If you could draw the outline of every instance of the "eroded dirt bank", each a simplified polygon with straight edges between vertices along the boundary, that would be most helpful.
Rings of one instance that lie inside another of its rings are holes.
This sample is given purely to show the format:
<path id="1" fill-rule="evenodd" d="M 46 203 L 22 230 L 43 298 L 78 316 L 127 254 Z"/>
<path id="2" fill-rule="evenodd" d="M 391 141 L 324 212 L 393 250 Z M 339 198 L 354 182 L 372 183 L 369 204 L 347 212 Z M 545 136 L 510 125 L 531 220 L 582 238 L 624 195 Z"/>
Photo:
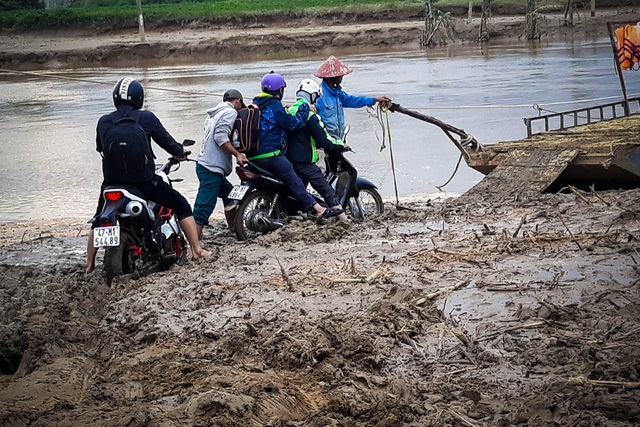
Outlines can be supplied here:
<path id="1" fill-rule="evenodd" d="M 405 12 L 396 16 L 389 14 L 318 17 L 312 20 L 295 18 L 262 22 L 258 20 L 252 25 L 230 22 L 226 26 L 194 23 L 180 26 L 165 26 L 147 30 L 145 43 L 141 43 L 136 30 L 113 30 L 106 33 L 93 31 L 71 32 L 0 33 L 0 68 L 19 70 L 97 66 L 146 66 L 160 64 L 229 61 L 241 62 L 263 59 L 277 59 L 301 56 L 338 54 L 342 52 L 379 52 L 420 48 L 420 36 L 424 30 L 423 17 Z M 546 40 L 563 40 L 607 35 L 606 21 L 629 21 L 639 19 L 637 10 L 631 7 L 623 7 L 616 9 L 599 9 L 593 18 L 586 10 L 579 10 L 572 27 L 562 26 L 562 15 L 555 13 L 543 15 L 540 24 L 542 38 Z M 489 30 L 492 40 L 510 38 L 517 42 L 523 33 L 524 16 L 496 16 L 490 20 Z M 455 34 L 453 43 L 476 43 L 480 21 L 477 15 L 470 23 L 462 17 L 454 18 Z"/>
<path id="2" fill-rule="evenodd" d="M 542 196 L 538 201 L 464 205 L 455 200 L 403 202 L 401 211 L 389 203 L 382 219 L 347 228 L 303 222 L 249 243 L 238 243 L 218 225 L 206 235 L 205 244 L 216 252 L 212 260 L 135 280 L 125 277 L 109 290 L 98 273 L 85 278 L 80 267 L 86 229 L 81 222 L 60 223 L 48 230 L 41 224 L 1 225 L 0 348 L 0 425 L 187 426 L 375 426 L 592 425 L 625 426 L 640 423 L 640 306 L 639 287 L 640 190 Z"/>

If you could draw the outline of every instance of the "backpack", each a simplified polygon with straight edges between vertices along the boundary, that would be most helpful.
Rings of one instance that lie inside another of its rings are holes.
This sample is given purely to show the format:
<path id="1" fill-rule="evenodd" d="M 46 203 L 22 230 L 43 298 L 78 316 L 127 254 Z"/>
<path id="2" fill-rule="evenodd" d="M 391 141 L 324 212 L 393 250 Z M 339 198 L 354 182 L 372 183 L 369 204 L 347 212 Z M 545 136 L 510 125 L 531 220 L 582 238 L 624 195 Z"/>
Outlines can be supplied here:
<path id="1" fill-rule="evenodd" d="M 154 159 L 148 138 L 143 128 L 138 122 L 139 117 L 136 113 L 136 117 L 123 117 L 119 119 L 105 131 L 102 139 L 103 149 L 103 174 L 106 181 L 121 183 L 139 183 L 153 179 L 155 171 Z"/>
<path id="2" fill-rule="evenodd" d="M 238 112 L 232 131 L 232 144 L 236 150 L 249 156 L 257 152 L 260 145 L 260 123 L 261 111 L 257 106 L 253 105 L 245 108 L 241 108 Z"/>

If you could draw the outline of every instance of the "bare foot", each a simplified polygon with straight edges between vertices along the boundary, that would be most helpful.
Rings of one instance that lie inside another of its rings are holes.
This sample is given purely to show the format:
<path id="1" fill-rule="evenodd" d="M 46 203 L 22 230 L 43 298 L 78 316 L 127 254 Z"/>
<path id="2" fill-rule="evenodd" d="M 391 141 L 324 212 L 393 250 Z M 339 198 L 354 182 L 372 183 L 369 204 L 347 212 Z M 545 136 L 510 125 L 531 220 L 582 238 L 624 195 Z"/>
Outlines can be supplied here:
<path id="1" fill-rule="evenodd" d="M 200 249 L 200 250 L 197 254 L 194 250 L 192 253 L 192 259 L 195 261 L 200 261 L 211 256 L 211 253 L 208 251 L 204 249 Z"/>
<path id="2" fill-rule="evenodd" d="M 95 268 L 95 263 L 90 263 L 92 264 L 86 264 L 85 267 L 85 274 L 89 274 L 93 272 Z"/>

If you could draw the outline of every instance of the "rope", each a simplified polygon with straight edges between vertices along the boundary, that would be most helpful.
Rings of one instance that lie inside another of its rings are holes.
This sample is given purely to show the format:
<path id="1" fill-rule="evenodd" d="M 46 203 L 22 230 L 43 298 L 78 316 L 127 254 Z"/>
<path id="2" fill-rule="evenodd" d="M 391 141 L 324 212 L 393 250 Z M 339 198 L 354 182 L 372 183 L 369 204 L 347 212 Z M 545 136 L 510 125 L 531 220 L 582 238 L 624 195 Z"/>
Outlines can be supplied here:
<path id="1" fill-rule="evenodd" d="M 382 126 L 383 136 L 383 140 L 382 145 L 380 151 L 384 149 L 385 145 L 384 143 L 385 135 L 384 131 L 386 130 L 389 144 L 390 155 L 394 188 L 396 200 L 396 206 L 399 206 L 399 198 L 395 165 L 392 144 L 391 132 L 389 124 L 389 117 L 388 113 L 391 102 L 380 102 L 377 107 L 379 120 Z M 380 116 L 383 112 L 385 116 L 385 120 L 384 124 Z"/>
<path id="2" fill-rule="evenodd" d="M 616 99 L 620 99 L 620 96 L 611 96 L 606 97 L 567 101 L 562 101 L 546 103 L 530 104 L 496 104 L 474 105 L 452 106 L 407 106 L 403 105 L 406 109 L 423 110 L 444 110 L 467 109 L 501 109 L 524 108 L 536 108 L 536 106 L 549 106 L 584 103 Z M 640 94 L 632 94 L 627 96 L 629 98 L 638 97 Z"/>
<path id="3" fill-rule="evenodd" d="M 113 86 L 114 82 L 106 82 L 87 79 L 55 75 L 45 75 L 31 72 L 0 69 L 0 72 L 43 78 L 47 78 L 80 82 Z M 223 97 L 223 94 L 208 92 L 198 92 L 175 89 L 147 86 L 145 84 L 145 90 L 154 90 L 194 95 L 219 96 Z"/>
<path id="4" fill-rule="evenodd" d="M 440 185 L 436 185 L 432 183 L 423 181 L 419 178 L 410 175 L 396 168 L 395 163 L 392 144 L 392 139 L 388 114 L 390 103 L 378 103 L 376 110 L 369 107 L 367 109 L 370 118 L 376 119 L 377 122 L 381 129 L 382 138 L 379 137 L 376 129 L 374 126 L 374 133 L 379 143 L 380 141 L 380 153 L 387 147 L 387 140 L 388 142 L 390 158 L 385 158 L 390 165 L 392 173 L 396 203 L 396 208 L 403 209 L 399 202 L 399 198 L 396 171 L 401 173 L 406 176 L 418 181 L 432 186 L 441 192 L 444 192 L 443 188 L 450 183 L 457 173 L 463 157 L 461 153 L 453 172 L 446 182 Z"/>
<path id="5" fill-rule="evenodd" d="M 546 103 L 530 104 L 497 104 L 475 105 L 449 106 L 404 106 L 405 108 L 417 110 L 446 110 L 469 109 L 502 109 L 525 108 L 531 108 L 538 109 L 542 106 L 550 106 L 583 103 L 616 99 L 621 98 L 618 96 L 611 96 L 607 97 L 595 98 L 571 101 L 562 101 Z M 23 75 L 41 78 L 48 78 L 81 82 L 113 86 L 113 82 L 107 82 L 71 77 L 47 74 L 41 74 L 33 72 L 21 71 L 4 69 L 0 68 L 0 73 L 5 73 Z M 211 92 L 199 92 L 156 87 L 149 86 L 145 86 L 145 89 L 162 91 L 203 96 L 221 96 L 224 94 Z M 628 96 L 629 98 L 640 97 L 640 94 L 633 94 Z M 386 147 L 383 142 L 382 150 Z"/>

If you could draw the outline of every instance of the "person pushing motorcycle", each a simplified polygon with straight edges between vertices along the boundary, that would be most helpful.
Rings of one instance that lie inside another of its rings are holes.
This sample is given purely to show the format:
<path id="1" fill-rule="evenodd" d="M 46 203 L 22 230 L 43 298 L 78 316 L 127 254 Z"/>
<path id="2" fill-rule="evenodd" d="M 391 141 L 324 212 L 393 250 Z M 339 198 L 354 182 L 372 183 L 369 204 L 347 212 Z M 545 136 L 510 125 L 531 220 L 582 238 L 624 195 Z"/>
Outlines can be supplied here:
<path id="1" fill-rule="evenodd" d="M 151 138 L 166 151 L 178 160 L 184 157 L 184 148 L 169 134 L 155 114 L 148 110 L 141 110 L 144 103 L 144 90 L 142 86 L 137 80 L 127 77 L 119 80 L 113 90 L 113 100 L 116 110 L 109 114 L 101 116 L 97 124 L 96 151 L 103 153 L 105 133 L 123 117 L 133 117 L 143 129 L 150 145 Z M 146 198 L 158 204 L 172 209 L 175 213 L 190 245 L 193 259 L 198 259 L 209 256 L 209 252 L 203 249 L 198 238 L 198 232 L 191 207 L 186 199 L 154 173 L 150 179 L 140 182 L 127 182 L 127 179 L 105 179 L 105 161 L 103 156 L 103 181 L 95 219 L 100 214 L 104 205 L 104 199 L 102 195 L 105 186 L 117 184 L 124 184 L 133 185 L 139 189 Z M 93 243 L 93 224 L 87 247 L 87 258 L 84 272 L 89 273 L 94 270 L 97 251 Z M 140 164 L 134 168 L 146 169 L 148 165 Z"/>

